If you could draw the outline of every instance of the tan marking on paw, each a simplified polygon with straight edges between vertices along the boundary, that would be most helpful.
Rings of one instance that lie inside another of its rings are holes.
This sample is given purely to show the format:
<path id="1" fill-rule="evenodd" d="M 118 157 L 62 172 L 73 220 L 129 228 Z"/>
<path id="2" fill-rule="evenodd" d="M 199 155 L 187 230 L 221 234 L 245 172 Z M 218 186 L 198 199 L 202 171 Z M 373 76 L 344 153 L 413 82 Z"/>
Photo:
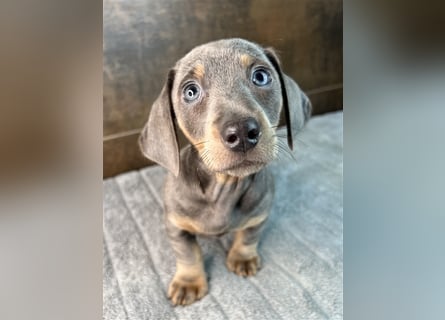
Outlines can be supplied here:
<path id="1" fill-rule="evenodd" d="M 196 245 L 195 253 L 196 257 L 196 263 L 192 264 L 185 264 L 177 260 L 175 276 L 170 283 L 168 291 L 168 297 L 172 302 L 173 305 L 188 305 L 202 298 L 208 291 L 208 286 L 201 255 L 199 249 Z"/>
<path id="2" fill-rule="evenodd" d="M 173 305 L 188 305 L 200 299 L 206 295 L 208 291 L 208 286 L 205 274 L 203 272 L 201 275 L 194 277 L 187 277 L 182 274 L 177 273 L 171 282 L 169 286 L 168 293 L 168 297 L 171 301 Z"/>
<path id="3" fill-rule="evenodd" d="M 235 258 L 229 255 L 226 261 L 226 265 L 229 270 L 240 276 L 246 277 L 247 276 L 252 276 L 256 274 L 261 267 L 261 260 L 258 255 L 251 258 L 247 258 L 247 259 L 239 257 Z"/>

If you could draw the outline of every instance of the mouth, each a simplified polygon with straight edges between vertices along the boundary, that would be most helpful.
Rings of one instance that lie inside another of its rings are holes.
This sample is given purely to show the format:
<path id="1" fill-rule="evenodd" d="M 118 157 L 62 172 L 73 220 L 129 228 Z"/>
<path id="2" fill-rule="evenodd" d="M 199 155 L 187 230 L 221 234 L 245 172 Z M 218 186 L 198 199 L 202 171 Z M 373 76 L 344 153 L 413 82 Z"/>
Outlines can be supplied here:
<path id="1" fill-rule="evenodd" d="M 276 142 L 273 135 L 268 139 L 264 140 L 254 148 L 245 152 L 238 152 L 228 151 L 226 147 L 222 146 L 218 143 L 210 144 L 203 150 L 200 153 L 201 158 L 204 163 L 210 172 L 225 174 L 232 176 L 236 176 L 240 177 L 249 175 L 258 172 L 275 159 L 276 153 Z"/>
<path id="2" fill-rule="evenodd" d="M 242 161 L 223 168 L 219 170 L 218 171 L 218 172 L 222 172 L 243 170 L 254 168 L 259 168 L 256 170 L 258 170 L 263 167 L 268 163 L 264 161 L 255 161 L 249 160 L 245 159 L 247 160 L 242 160 Z"/>

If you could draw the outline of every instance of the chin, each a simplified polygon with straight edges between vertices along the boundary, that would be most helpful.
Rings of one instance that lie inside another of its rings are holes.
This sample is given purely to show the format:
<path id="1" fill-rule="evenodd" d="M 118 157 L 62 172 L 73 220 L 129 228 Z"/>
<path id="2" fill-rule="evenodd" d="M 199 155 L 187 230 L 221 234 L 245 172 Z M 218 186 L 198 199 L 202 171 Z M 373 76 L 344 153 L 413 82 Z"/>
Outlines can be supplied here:
<path id="1" fill-rule="evenodd" d="M 222 173 L 235 177 L 243 178 L 258 172 L 265 167 L 266 164 L 262 163 L 260 164 L 253 164 L 244 166 L 240 166 L 236 168 L 232 168 L 227 170 L 224 170 Z"/>
<path id="2" fill-rule="evenodd" d="M 209 171 L 214 173 L 232 176 L 233 177 L 243 178 L 258 172 L 271 162 L 275 157 L 275 152 L 266 150 L 270 152 L 262 152 L 262 154 L 257 154 L 251 155 L 226 153 L 218 154 L 218 157 L 209 158 L 204 156 L 203 160 Z"/>

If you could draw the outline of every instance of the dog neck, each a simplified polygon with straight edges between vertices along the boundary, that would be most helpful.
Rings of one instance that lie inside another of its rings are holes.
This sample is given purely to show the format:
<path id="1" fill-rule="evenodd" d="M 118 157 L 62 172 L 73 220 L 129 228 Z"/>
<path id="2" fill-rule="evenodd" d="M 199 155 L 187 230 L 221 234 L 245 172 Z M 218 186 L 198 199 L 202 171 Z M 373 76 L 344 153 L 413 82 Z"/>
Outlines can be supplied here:
<path id="1" fill-rule="evenodd" d="M 194 180 L 205 197 L 213 202 L 221 201 L 221 197 L 225 195 L 233 195 L 233 193 L 238 193 L 242 194 L 244 189 L 253 181 L 255 174 L 253 174 L 243 177 L 232 176 L 228 174 L 219 172 L 212 172 L 204 163 L 197 152 L 193 150 L 184 154 L 185 168 L 192 170 L 186 175 L 193 180 Z"/>

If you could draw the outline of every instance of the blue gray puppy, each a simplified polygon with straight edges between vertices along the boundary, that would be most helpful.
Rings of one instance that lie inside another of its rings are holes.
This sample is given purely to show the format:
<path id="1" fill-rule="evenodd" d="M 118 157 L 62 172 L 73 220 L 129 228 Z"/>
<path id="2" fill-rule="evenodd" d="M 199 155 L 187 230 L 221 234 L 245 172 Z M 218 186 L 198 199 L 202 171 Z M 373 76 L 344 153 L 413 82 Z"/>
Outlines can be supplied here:
<path id="1" fill-rule="evenodd" d="M 311 114 L 311 105 L 307 97 L 293 80 L 282 72 L 279 61 L 273 50 L 242 39 L 225 39 L 198 46 L 181 59 L 169 73 L 160 95 L 154 103 L 148 120 L 140 136 L 139 145 L 145 156 L 166 168 L 169 172 L 165 183 L 164 202 L 166 229 L 176 256 L 176 272 L 168 288 L 168 296 L 174 305 L 187 305 L 203 297 L 209 291 L 201 251 L 195 235 L 208 235 L 217 236 L 233 232 L 233 242 L 226 259 L 226 265 L 229 270 L 241 276 L 255 275 L 262 265 L 257 249 L 260 234 L 269 214 L 274 194 L 273 178 L 266 166 L 276 157 L 278 150 L 278 138 L 276 132 L 282 111 L 286 122 L 288 146 L 292 149 L 295 137 Z M 180 151 L 177 136 L 179 129 L 191 144 Z"/>

